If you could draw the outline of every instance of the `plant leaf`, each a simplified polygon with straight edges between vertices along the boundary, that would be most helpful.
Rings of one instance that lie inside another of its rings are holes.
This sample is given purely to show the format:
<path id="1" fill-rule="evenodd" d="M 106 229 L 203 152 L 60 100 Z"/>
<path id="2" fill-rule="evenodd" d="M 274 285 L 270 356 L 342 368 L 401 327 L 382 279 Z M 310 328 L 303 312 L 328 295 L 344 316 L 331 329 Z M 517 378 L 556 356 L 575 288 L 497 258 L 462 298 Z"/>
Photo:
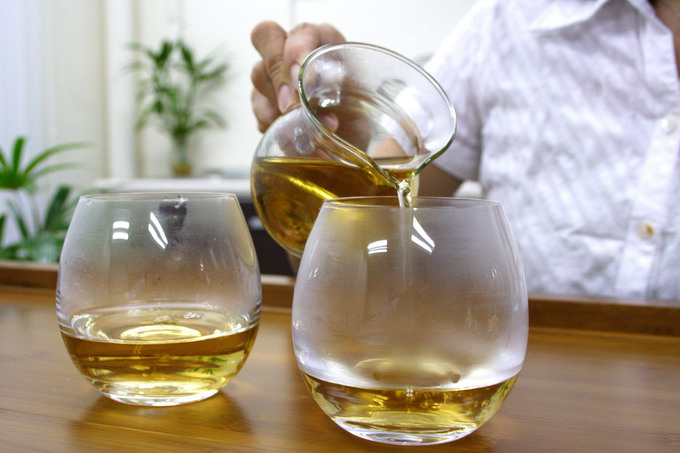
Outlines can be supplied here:
<path id="1" fill-rule="evenodd" d="M 207 72 L 200 74 L 199 79 L 205 81 L 216 79 L 220 78 L 229 66 L 225 63 L 220 65 L 217 67 Z"/>
<path id="2" fill-rule="evenodd" d="M 47 149 L 41 153 L 29 163 L 25 170 L 24 169 L 24 174 L 29 174 L 37 166 L 42 162 L 53 155 L 63 151 L 75 149 L 80 148 L 84 148 L 90 146 L 88 143 L 69 143 L 65 144 L 59 145 Z"/>
<path id="3" fill-rule="evenodd" d="M 178 45 L 179 47 L 182 58 L 189 70 L 193 73 L 195 68 L 194 63 L 194 59 L 192 51 L 186 45 L 183 41 L 179 41 Z"/>
<path id="4" fill-rule="evenodd" d="M 23 239 L 28 238 L 30 235 L 27 223 L 21 210 L 17 204 L 13 200 L 9 200 L 8 204 L 10 211 L 13 213 L 15 222 L 16 222 L 20 234 Z"/>
<path id="5" fill-rule="evenodd" d="M 124 66 L 125 70 L 130 72 L 135 71 L 140 71 L 146 68 L 146 66 L 143 62 L 139 61 L 134 61 Z"/>
<path id="6" fill-rule="evenodd" d="M 43 224 L 42 231 L 57 231 L 64 230 L 68 225 L 68 221 L 69 211 L 67 203 L 71 190 L 70 186 L 60 186 L 55 193 L 48 205 L 48 209 Z"/>
<path id="7" fill-rule="evenodd" d="M 0 170 L 2 170 L 8 167 L 8 163 L 4 155 L 4 151 L 0 146 Z"/>
<path id="8" fill-rule="evenodd" d="M 129 49 L 135 51 L 142 51 L 146 50 L 146 48 L 143 44 L 136 42 L 129 42 L 128 45 Z"/>
<path id="9" fill-rule="evenodd" d="M 2 247 L 4 235 L 4 229 L 7 217 L 6 214 L 2 214 L 1 216 L 0 214 L 0 250 L 2 250 Z"/>
<path id="10" fill-rule="evenodd" d="M 172 138 L 179 137 L 187 137 L 199 129 L 215 125 L 224 127 L 226 121 L 215 113 L 207 115 L 200 114 L 194 109 L 199 101 L 199 95 L 203 96 L 202 87 L 209 88 L 208 82 L 219 80 L 228 67 L 226 63 L 221 64 L 212 56 L 199 60 L 192 48 L 181 39 L 162 41 L 157 51 L 146 48 L 144 52 L 147 65 L 144 66 L 142 80 L 138 83 L 137 96 L 142 106 L 135 126 L 138 131 L 148 125 L 150 118 L 156 115 L 162 129 L 170 134 Z M 132 50 L 142 50 L 141 45 L 135 45 Z"/>
<path id="11" fill-rule="evenodd" d="M 5 260 L 16 260 L 16 245 L 12 245 L 10 246 L 4 247 L 0 247 L 0 259 Z"/>
<path id="12" fill-rule="evenodd" d="M 0 169 L 0 189 L 17 190 L 24 188 L 28 185 L 28 181 L 26 179 L 22 174 L 15 172 L 10 167 L 5 169 Z"/>
<path id="13" fill-rule="evenodd" d="M 21 157 L 22 157 L 25 141 L 25 137 L 18 137 L 15 141 L 13 148 L 12 159 L 12 168 L 17 172 L 20 167 Z"/>
<path id="14" fill-rule="evenodd" d="M 60 164 L 56 164 L 44 167 L 37 171 L 32 172 L 30 175 L 27 175 L 29 184 L 34 184 L 37 179 L 49 173 L 52 173 L 58 171 L 77 168 L 80 165 L 73 163 L 64 163 Z"/>
<path id="15" fill-rule="evenodd" d="M 212 110 L 206 110 L 201 114 L 205 117 L 211 120 L 217 125 L 222 128 L 226 127 L 226 122 L 223 117 L 216 112 Z"/>
<path id="16" fill-rule="evenodd" d="M 64 238 L 60 235 L 48 234 L 42 234 L 34 237 L 28 238 L 6 247 L 2 252 L 1 256 L 5 259 L 9 259 L 26 261 L 49 262 L 58 262 L 61 248 L 63 247 Z"/>
<path id="17" fill-rule="evenodd" d="M 167 41 L 163 41 L 160 51 L 155 60 L 158 67 L 165 67 L 174 47 L 174 45 L 171 41 L 165 40 Z"/>

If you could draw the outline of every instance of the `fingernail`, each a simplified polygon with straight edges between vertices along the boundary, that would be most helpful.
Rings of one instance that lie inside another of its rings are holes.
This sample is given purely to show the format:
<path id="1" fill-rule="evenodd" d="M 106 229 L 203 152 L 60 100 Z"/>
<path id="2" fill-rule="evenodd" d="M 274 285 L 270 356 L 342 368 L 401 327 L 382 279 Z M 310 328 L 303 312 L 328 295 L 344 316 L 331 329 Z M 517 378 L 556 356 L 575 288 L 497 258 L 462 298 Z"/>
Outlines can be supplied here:
<path id="1" fill-rule="evenodd" d="M 291 101 L 291 91 L 290 87 L 286 84 L 285 84 L 280 87 L 278 94 L 278 106 L 281 113 L 286 112 L 286 111 L 290 105 Z"/>

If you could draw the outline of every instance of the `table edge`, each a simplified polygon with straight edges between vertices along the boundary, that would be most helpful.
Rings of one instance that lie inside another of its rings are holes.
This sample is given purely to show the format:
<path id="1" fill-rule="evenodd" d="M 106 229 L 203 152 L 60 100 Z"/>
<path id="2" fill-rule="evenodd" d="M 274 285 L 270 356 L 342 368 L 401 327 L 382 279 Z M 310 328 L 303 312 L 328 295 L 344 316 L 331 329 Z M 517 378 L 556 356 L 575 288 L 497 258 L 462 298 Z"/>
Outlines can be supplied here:
<path id="1" fill-rule="evenodd" d="M 569 329 L 655 335 L 680 336 L 680 302 L 673 301 L 583 296 L 576 295 L 529 293 L 529 318 L 531 327 L 549 327 Z M 0 291 L 7 292 L 17 291 L 24 292 L 40 290 L 48 294 L 56 289 L 58 265 L 52 264 L 6 261 L 0 260 Z M 279 310 L 291 310 L 295 280 L 292 276 L 261 275 L 263 304 L 265 308 Z"/>

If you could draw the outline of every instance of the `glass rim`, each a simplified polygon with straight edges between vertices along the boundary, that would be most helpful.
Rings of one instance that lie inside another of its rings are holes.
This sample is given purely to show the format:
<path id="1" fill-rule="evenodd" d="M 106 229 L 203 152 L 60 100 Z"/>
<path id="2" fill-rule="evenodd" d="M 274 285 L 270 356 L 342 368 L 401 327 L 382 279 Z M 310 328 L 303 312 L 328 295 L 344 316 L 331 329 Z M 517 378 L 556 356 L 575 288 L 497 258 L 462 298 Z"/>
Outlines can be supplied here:
<path id="1" fill-rule="evenodd" d="M 419 165 L 415 172 L 417 174 L 430 163 L 446 151 L 452 144 L 457 134 L 458 124 L 457 113 L 447 93 L 435 78 L 422 66 L 411 59 L 397 52 L 378 45 L 356 41 L 344 41 L 322 45 L 308 54 L 299 68 L 297 76 L 297 89 L 300 101 L 311 120 L 323 135 L 341 147 L 346 149 L 353 153 L 354 147 L 353 145 L 337 135 L 318 117 L 312 108 L 304 88 L 303 76 L 308 65 L 318 57 L 330 52 L 340 49 L 348 48 L 361 49 L 365 51 L 376 52 L 388 55 L 402 63 L 429 81 L 438 95 L 448 104 L 448 109 L 453 128 L 446 142 L 440 149 L 432 151 L 430 155 Z M 384 170 L 380 166 L 376 167 L 384 174 Z"/>
<path id="2" fill-rule="evenodd" d="M 118 192 L 102 193 L 82 195 L 80 199 L 96 201 L 150 201 L 173 200 L 181 199 L 188 200 L 197 199 L 206 200 L 231 199 L 238 201 L 236 194 L 228 192 L 192 191 L 150 191 L 148 192 Z"/>
<path id="3" fill-rule="evenodd" d="M 502 204 L 498 201 L 482 199 L 472 198 L 440 197 L 434 196 L 416 196 L 412 198 L 412 207 L 415 209 L 421 209 L 425 208 L 434 209 L 464 209 L 501 208 Z M 324 200 L 322 207 L 343 208 L 361 208 L 384 209 L 401 209 L 398 196 L 361 196 L 341 197 Z"/>

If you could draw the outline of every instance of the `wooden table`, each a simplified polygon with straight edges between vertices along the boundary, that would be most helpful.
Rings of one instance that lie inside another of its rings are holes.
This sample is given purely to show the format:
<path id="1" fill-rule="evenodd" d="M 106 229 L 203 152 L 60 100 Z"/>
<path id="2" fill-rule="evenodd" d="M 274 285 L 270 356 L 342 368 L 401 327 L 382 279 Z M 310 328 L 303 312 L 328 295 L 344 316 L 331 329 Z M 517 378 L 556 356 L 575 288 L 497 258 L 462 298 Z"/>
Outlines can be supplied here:
<path id="1" fill-rule="evenodd" d="M 265 278 L 265 308 L 256 344 L 241 373 L 217 395 L 201 402 L 171 408 L 145 408 L 120 404 L 103 397 L 77 373 L 64 348 L 56 324 L 53 289 L 0 285 L 0 451 L 77 452 L 81 451 L 150 452 L 226 451 L 243 452 L 373 452 L 406 450 L 410 447 L 385 446 L 356 438 L 332 423 L 311 399 L 297 371 L 290 336 L 290 281 Z M 626 328 L 605 322 L 606 331 L 588 330 L 593 321 L 573 322 L 573 328 L 545 327 L 554 298 L 536 297 L 531 299 L 539 325 L 532 325 L 525 364 L 516 385 L 501 410 L 474 434 L 453 443 L 429 447 L 422 451 L 563 452 L 680 452 L 680 336 L 674 333 L 664 335 L 619 332 Z M 668 307 L 650 312 L 675 320 L 680 308 Z M 606 301 L 591 301 L 587 314 L 605 312 Z M 561 310 L 572 313 L 582 301 L 566 301 Z M 616 318 L 617 307 L 609 305 L 610 318 Z"/>

